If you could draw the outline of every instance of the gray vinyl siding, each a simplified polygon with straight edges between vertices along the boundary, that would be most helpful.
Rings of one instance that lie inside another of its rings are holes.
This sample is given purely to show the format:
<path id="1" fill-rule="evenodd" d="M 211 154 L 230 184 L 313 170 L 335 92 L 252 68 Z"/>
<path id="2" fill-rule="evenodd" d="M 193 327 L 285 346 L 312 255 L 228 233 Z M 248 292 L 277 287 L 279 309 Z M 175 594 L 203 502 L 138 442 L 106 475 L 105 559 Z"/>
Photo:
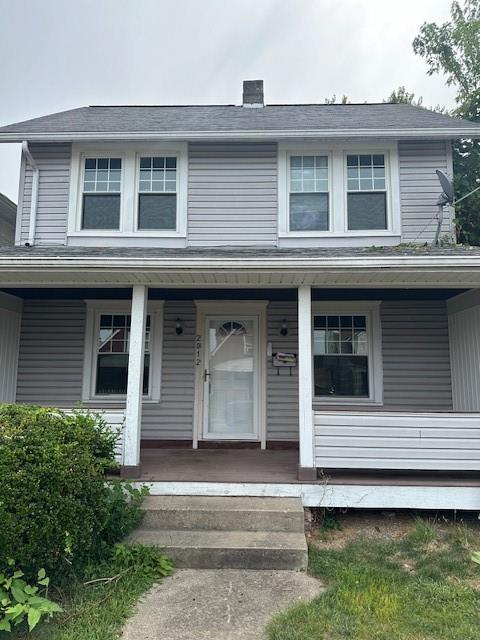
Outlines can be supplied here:
<path id="1" fill-rule="evenodd" d="M 290 375 L 290 369 L 284 368 L 276 369 L 269 357 L 267 367 L 267 440 L 298 440 L 299 423 L 298 406 L 298 367 L 293 367 Z M 298 353 L 298 333 L 297 304 L 293 302 L 272 302 L 268 305 L 267 318 L 267 341 L 271 343 L 273 353 L 280 351 Z M 282 321 L 287 319 L 288 329 L 288 336 L 282 336 L 280 332 Z"/>
<path id="2" fill-rule="evenodd" d="M 452 409 L 452 389 L 450 369 L 448 322 L 446 303 L 442 301 L 384 301 L 381 306 L 384 383 L 384 410 L 403 410 L 407 411 L 424 410 L 440 411 Z"/>
<path id="3" fill-rule="evenodd" d="M 196 325 L 196 308 L 193 301 L 178 301 L 174 302 L 166 301 L 164 311 L 163 356 L 161 378 L 161 394 L 160 403 L 144 404 L 143 409 L 141 438 L 146 439 L 180 439 L 191 440 L 193 428 L 194 390 L 194 345 Z M 175 326 L 177 317 L 182 321 L 183 333 L 178 336 L 175 331 Z"/>
<path id="4" fill-rule="evenodd" d="M 17 401 L 25 403 L 51 404 L 61 406 L 72 406 L 81 401 L 85 327 L 86 316 L 84 303 L 80 301 L 51 302 L 37 301 L 26 301 L 23 310 L 21 327 L 17 385 Z"/>
<path id="5" fill-rule="evenodd" d="M 467 415 L 448 413 L 424 414 L 410 414 L 387 413 L 364 416 L 358 413 L 340 412 L 336 414 L 316 412 L 314 434 L 316 467 L 326 469 L 381 469 L 445 471 L 463 471 L 480 470 L 480 432 L 478 415 Z"/>
<path id="6" fill-rule="evenodd" d="M 69 190 L 71 155 L 71 144 L 30 144 L 30 150 L 39 167 L 39 181 L 37 215 L 35 242 L 40 245 L 66 245 L 66 237 L 69 197 Z M 21 200 L 21 220 L 20 245 L 28 240 L 30 215 L 32 180 L 32 168 L 27 164 L 25 168 L 25 176 Z"/>
<path id="7" fill-rule="evenodd" d="M 277 241 L 277 145 L 270 143 L 193 143 L 189 145 L 188 208 L 188 244 L 195 246 L 250 245 L 275 245 Z"/>
<path id="8" fill-rule="evenodd" d="M 418 243 L 431 242 L 434 237 L 436 229 L 437 200 L 441 190 L 435 170 L 440 169 L 448 175 L 452 172 L 452 160 L 451 141 L 409 141 L 399 142 L 400 200 L 402 224 L 402 241 Z M 452 233 L 452 210 L 446 206 L 441 235 Z"/>

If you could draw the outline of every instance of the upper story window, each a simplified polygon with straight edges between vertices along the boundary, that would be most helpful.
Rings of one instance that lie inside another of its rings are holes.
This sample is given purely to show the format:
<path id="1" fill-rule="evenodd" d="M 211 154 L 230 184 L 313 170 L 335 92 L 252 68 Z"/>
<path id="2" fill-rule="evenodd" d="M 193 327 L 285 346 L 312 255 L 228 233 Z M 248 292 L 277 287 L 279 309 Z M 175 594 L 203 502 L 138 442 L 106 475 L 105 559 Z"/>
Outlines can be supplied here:
<path id="1" fill-rule="evenodd" d="M 357 142 L 321 141 L 279 142 L 278 167 L 279 238 L 293 237 L 302 238 L 311 246 L 316 243 L 312 238 L 320 238 L 318 246 L 332 244 L 332 238 L 345 238 L 338 245 L 355 246 L 380 243 L 397 244 L 401 234 L 398 151 L 398 142 L 371 142 L 368 147 L 363 143 Z"/>
<path id="2" fill-rule="evenodd" d="M 306 155 L 292 155 L 289 159 L 289 228 L 293 231 L 310 231 L 314 230 L 325 231 L 329 229 L 329 203 L 328 180 L 328 156 Z"/>
<path id="3" fill-rule="evenodd" d="M 121 183 L 122 163 L 121 158 L 84 158 L 83 194 L 82 199 L 82 229 L 109 229 L 118 230 L 120 223 Z"/>
<path id="4" fill-rule="evenodd" d="M 187 224 L 188 155 L 186 142 L 171 142 L 153 143 L 111 142 L 101 146 L 91 143 L 73 144 L 69 207 L 68 236 L 88 236 L 91 244 L 105 242 L 109 245 L 129 244 L 123 242 L 123 238 L 167 238 L 166 243 L 183 247 Z M 156 241 L 139 240 L 140 244 Z"/>
<path id="5" fill-rule="evenodd" d="M 177 225 L 177 157 L 161 157 L 140 157 L 138 209 L 138 229 L 147 230 L 175 230 Z"/>
<path id="6" fill-rule="evenodd" d="M 387 194 L 385 160 L 385 154 L 347 154 L 346 158 L 347 170 L 347 194 L 348 230 L 364 230 L 387 229 Z"/>

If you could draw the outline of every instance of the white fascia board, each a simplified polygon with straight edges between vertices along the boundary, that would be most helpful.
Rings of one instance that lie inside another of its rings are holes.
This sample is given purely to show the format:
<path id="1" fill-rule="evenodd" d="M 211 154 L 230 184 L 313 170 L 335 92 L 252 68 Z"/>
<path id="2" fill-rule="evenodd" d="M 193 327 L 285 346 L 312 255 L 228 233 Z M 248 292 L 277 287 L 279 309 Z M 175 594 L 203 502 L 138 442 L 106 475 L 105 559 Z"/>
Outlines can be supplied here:
<path id="1" fill-rule="evenodd" d="M 278 140 L 295 138 L 299 139 L 336 138 L 389 138 L 400 139 L 423 138 L 439 138 L 456 139 L 466 137 L 480 138 L 480 127 L 467 126 L 463 127 L 451 127 L 415 129 L 349 129 L 287 130 L 283 129 L 275 130 L 249 130 L 241 131 L 235 130 L 179 131 L 157 132 L 153 131 L 137 132 L 46 132 L 34 133 L 30 132 L 0 133 L 0 142 L 45 141 L 55 142 L 64 141 L 92 141 L 130 140 L 134 141 L 151 140 L 231 140 L 240 139 L 245 140 L 268 139 Z"/>
<path id="2" fill-rule="evenodd" d="M 125 256 L 74 256 L 70 257 L 60 256 L 43 257 L 39 256 L 10 256 L 0 256 L 0 270 L 10 271 L 21 268 L 27 269 L 49 268 L 53 270 L 72 269 L 115 269 L 119 271 L 137 269 L 146 271 L 179 269 L 191 271 L 202 270 L 259 270 L 270 269 L 282 271 L 305 271 L 335 269 L 353 271 L 357 269 L 410 268 L 431 270 L 437 268 L 480 268 L 480 255 L 470 256 L 360 256 L 305 258 L 298 257 L 290 258 L 285 256 L 277 257 L 261 257 L 251 258 L 219 256 L 200 258 L 168 256 L 164 258 L 129 257 Z"/>

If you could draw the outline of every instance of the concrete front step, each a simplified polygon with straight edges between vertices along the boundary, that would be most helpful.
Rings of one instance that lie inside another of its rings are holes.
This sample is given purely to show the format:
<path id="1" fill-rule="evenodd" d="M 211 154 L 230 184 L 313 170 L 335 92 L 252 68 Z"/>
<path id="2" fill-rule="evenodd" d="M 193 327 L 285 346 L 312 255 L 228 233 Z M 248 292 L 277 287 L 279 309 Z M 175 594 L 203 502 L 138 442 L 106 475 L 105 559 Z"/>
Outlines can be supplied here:
<path id="1" fill-rule="evenodd" d="M 296 498 L 212 497 L 190 496 L 148 496 L 143 505 L 145 513 L 141 527 L 145 530 L 178 530 L 253 531 L 290 532 L 304 533 L 304 513 L 301 500 Z"/>
<path id="2" fill-rule="evenodd" d="M 303 533 L 260 531 L 226 531 L 204 530 L 191 531 L 179 530 L 148 530 L 141 528 L 128 537 L 128 542 L 160 547 L 173 561 L 175 566 L 180 568 L 217 569 L 246 569 L 273 570 L 277 569 L 300 570 L 306 569 L 308 561 L 306 539 Z"/>

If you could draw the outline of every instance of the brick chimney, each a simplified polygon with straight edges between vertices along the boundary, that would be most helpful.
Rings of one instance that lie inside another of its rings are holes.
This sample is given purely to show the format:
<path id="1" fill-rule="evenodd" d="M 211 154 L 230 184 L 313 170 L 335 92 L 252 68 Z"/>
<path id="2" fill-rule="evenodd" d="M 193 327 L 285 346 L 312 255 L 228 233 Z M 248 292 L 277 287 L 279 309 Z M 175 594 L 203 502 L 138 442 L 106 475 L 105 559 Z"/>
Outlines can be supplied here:
<path id="1" fill-rule="evenodd" d="M 263 80 L 252 80 L 248 81 L 243 81 L 243 107 L 250 108 L 259 108 L 264 107 L 264 101 Z"/>

